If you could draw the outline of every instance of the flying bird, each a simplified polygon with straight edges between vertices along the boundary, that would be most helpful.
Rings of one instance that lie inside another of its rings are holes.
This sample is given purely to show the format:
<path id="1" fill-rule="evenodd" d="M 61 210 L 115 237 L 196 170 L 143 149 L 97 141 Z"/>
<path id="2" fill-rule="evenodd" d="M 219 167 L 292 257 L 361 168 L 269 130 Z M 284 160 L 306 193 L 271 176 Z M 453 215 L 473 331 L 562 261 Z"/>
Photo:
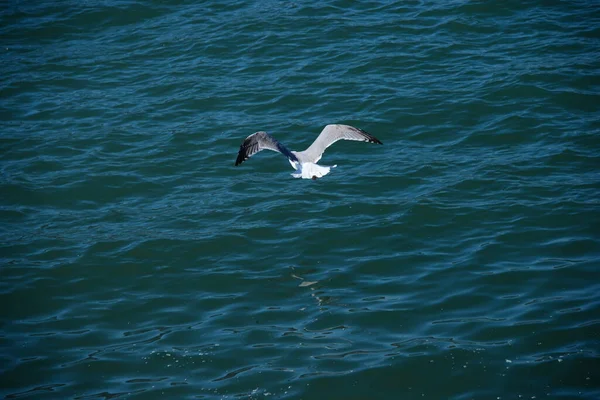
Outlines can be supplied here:
<path id="1" fill-rule="evenodd" d="M 287 157 L 291 165 L 296 171 L 290 175 L 296 178 L 313 179 L 321 178 L 329 173 L 331 169 L 338 165 L 329 166 L 319 165 L 317 163 L 321 158 L 324 151 L 331 145 L 340 140 L 345 140 L 362 141 L 379 144 L 383 144 L 381 141 L 370 134 L 362 130 L 351 126 L 338 124 L 330 124 L 325 127 L 317 138 L 306 150 L 299 152 L 289 150 L 282 144 L 266 132 L 262 131 L 257 132 L 247 137 L 243 142 L 240 147 L 236 161 L 235 166 L 239 165 L 252 156 L 262 150 L 270 150 L 278 152 Z"/>

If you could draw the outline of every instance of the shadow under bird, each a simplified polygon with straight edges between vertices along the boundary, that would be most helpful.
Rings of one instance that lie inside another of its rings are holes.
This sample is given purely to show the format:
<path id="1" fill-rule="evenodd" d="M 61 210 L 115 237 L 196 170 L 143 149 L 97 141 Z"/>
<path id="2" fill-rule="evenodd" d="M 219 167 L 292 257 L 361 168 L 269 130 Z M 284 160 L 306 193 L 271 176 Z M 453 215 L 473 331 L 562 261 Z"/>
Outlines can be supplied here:
<path id="1" fill-rule="evenodd" d="M 296 178 L 315 179 L 320 178 L 328 174 L 332 168 L 338 165 L 329 166 L 319 165 L 317 163 L 321 158 L 324 151 L 331 145 L 340 140 L 346 140 L 361 141 L 379 144 L 383 144 L 380 140 L 368 133 L 362 130 L 351 126 L 338 124 L 330 124 L 325 127 L 317 138 L 306 150 L 299 152 L 289 150 L 281 143 L 264 131 L 257 132 L 247 137 L 241 145 L 235 164 L 236 167 L 261 150 L 270 150 L 278 152 L 287 157 L 291 165 L 296 171 L 290 175 Z"/>

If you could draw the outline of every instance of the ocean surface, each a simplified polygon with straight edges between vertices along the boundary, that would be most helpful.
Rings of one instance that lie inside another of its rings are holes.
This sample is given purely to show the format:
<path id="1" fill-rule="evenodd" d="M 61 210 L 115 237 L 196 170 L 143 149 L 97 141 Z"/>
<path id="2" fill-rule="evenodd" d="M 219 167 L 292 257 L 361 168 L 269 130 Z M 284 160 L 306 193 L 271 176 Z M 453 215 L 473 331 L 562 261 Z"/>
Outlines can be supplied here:
<path id="1" fill-rule="evenodd" d="M 556 399 L 600 399 L 600 3 L 596 1 L 269 1 L 39 1 L 2 1 L 0 17 L 0 394 L 3 399 Z M 292 150 L 303 150 L 331 123 L 349 124 L 375 135 L 384 145 L 344 141 L 329 147 L 320 163 L 339 166 L 319 181 L 295 179 L 286 158 L 264 150 L 236 168 L 234 164 L 241 141 L 255 131 L 267 131 Z"/>

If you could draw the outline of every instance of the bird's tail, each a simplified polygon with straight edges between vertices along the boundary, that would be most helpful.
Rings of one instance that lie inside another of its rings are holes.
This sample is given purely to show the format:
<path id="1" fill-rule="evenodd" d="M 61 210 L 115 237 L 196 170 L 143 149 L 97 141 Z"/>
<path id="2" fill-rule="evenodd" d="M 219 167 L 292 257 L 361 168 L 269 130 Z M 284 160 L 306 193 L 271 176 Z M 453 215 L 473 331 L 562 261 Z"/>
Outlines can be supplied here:
<path id="1" fill-rule="evenodd" d="M 296 178 L 311 179 L 321 178 L 321 177 L 326 175 L 330 172 L 331 168 L 334 168 L 338 165 L 328 166 L 323 166 L 313 163 L 301 163 L 298 167 L 298 169 L 293 173 L 291 175 Z"/>

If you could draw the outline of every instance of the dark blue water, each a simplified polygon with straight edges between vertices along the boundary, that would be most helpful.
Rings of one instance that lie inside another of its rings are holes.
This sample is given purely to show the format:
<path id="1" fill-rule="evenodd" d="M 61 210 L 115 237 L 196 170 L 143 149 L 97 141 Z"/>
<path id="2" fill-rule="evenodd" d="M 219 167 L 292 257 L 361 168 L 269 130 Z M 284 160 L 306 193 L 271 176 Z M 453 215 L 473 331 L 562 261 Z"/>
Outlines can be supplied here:
<path id="1" fill-rule="evenodd" d="M 405 399 L 481 399 L 600 398 L 600 141 L 600 9 L 595 1 L 547 2 L 283 2 L 61 2 L 5 2 L 0 9 L 0 392 L 4 398 Z M 321 163 L 339 166 L 318 181 L 293 179 L 288 161 L 279 154 L 263 151 L 237 168 L 233 165 L 244 137 L 264 129 L 293 150 L 303 150 L 330 123 L 350 124 L 373 134 L 384 146 L 342 141 L 328 148 Z"/>

